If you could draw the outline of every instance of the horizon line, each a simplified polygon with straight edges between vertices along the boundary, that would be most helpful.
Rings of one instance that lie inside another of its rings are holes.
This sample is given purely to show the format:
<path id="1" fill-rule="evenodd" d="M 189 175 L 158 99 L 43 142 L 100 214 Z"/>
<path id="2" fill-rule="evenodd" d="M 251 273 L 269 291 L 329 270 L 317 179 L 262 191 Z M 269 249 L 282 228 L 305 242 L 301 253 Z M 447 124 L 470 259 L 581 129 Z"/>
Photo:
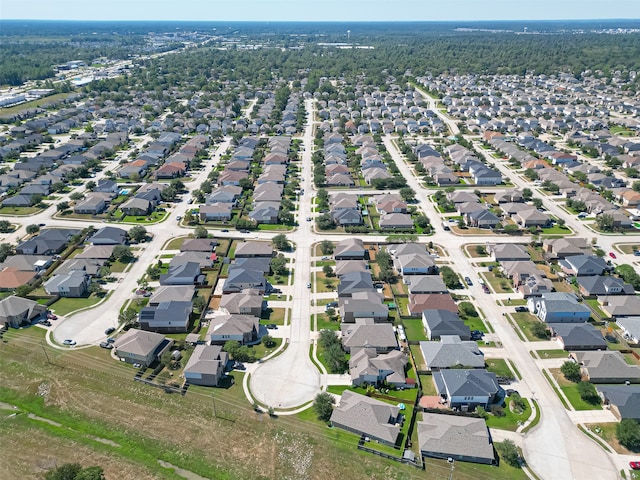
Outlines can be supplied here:
<path id="1" fill-rule="evenodd" d="M 280 20 L 273 19 L 269 20 L 232 20 L 228 19 L 222 20 L 182 19 L 92 19 L 88 18 L 84 19 L 65 19 L 61 18 L 57 19 L 33 18 L 0 18 L 0 22 L 9 21 L 63 22 L 157 22 L 174 23 L 179 22 L 202 23 L 228 22 L 251 23 L 312 23 L 316 24 L 329 23 L 438 23 L 469 22 L 477 23 L 490 22 L 573 22 L 596 21 L 636 21 L 640 22 L 640 18 L 626 18 L 622 17 L 610 18 L 597 18 L 569 18 L 547 19 L 538 18 L 524 19 L 458 19 L 418 20 L 408 19 L 386 20 Z"/>

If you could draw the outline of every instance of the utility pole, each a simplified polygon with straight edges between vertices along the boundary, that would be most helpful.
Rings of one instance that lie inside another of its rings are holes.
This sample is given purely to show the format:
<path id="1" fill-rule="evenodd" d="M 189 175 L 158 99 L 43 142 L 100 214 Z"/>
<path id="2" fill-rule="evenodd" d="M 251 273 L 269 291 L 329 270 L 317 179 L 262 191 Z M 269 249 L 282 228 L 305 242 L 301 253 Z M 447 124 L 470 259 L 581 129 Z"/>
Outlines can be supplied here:
<path id="1" fill-rule="evenodd" d="M 43 341 L 41 341 L 41 346 L 44 354 L 47 360 L 48 364 L 52 364 L 52 363 L 49 357 L 47 352 Z"/>
<path id="2" fill-rule="evenodd" d="M 447 461 L 450 463 L 451 467 L 450 475 L 449 476 L 449 480 L 453 480 L 454 464 L 455 462 L 453 458 L 449 457 Z"/>

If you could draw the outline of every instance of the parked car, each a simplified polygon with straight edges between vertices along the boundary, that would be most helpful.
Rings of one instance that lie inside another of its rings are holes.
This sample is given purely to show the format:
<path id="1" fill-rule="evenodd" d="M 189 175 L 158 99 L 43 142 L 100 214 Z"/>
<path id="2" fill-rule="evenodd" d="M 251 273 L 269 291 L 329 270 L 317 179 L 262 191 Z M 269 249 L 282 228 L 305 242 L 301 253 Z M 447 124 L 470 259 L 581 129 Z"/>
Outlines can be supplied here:
<path id="1" fill-rule="evenodd" d="M 239 230 L 239 233 L 248 234 L 250 233 L 250 231 L 245 229 L 241 229 L 243 230 Z"/>
<path id="2" fill-rule="evenodd" d="M 235 362 L 234 364 L 234 368 L 238 370 L 245 370 L 246 368 L 244 364 L 240 362 Z"/>
<path id="3" fill-rule="evenodd" d="M 109 349 L 113 349 L 113 345 L 110 343 L 106 342 L 102 342 L 98 345 L 102 348 Z"/>
<path id="4" fill-rule="evenodd" d="M 617 258 L 614 252 L 609 252 L 609 256 L 614 259 L 616 259 Z"/>
<path id="5" fill-rule="evenodd" d="M 230 231 L 227 229 L 222 229 L 221 232 L 226 233 Z"/>
<path id="6" fill-rule="evenodd" d="M 76 341 L 75 341 L 71 339 L 66 339 L 63 341 L 63 345 L 69 346 L 73 346 L 76 345 Z"/>
<path id="7" fill-rule="evenodd" d="M 514 394 L 520 394 L 516 391 L 518 390 L 510 389 L 506 389 L 505 392 L 508 397 L 513 395 Z"/>
<path id="8" fill-rule="evenodd" d="M 55 314 L 49 313 L 46 315 L 47 319 L 52 320 L 57 320 L 58 318 Z"/>
<path id="9" fill-rule="evenodd" d="M 307 217 L 306 220 L 308 221 L 312 221 L 312 218 L 311 217 Z"/>
<path id="10" fill-rule="evenodd" d="M 519 307 L 515 307 L 515 311 L 518 312 L 528 312 L 528 307 L 524 306 L 517 306 Z"/>
<path id="11" fill-rule="evenodd" d="M 464 279 L 468 286 L 472 286 L 473 284 L 470 278 L 471 277 L 466 276 Z"/>
<path id="12" fill-rule="evenodd" d="M 272 323 L 271 324 L 267 324 L 266 327 L 268 329 L 277 329 L 277 325 Z"/>
<path id="13" fill-rule="evenodd" d="M 307 288 L 311 288 L 311 283 L 309 283 L 311 282 L 307 283 Z"/>
<path id="14" fill-rule="evenodd" d="M 640 470 L 640 461 L 633 461 L 629 463 L 630 468 L 634 470 Z"/>
<path id="15" fill-rule="evenodd" d="M 106 329 L 104 333 L 106 334 L 104 335 L 109 335 L 115 331 L 116 330 L 115 327 L 110 327 Z"/>
<path id="16" fill-rule="evenodd" d="M 636 256 L 640 256 L 640 251 L 637 250 L 633 252 L 633 255 Z"/>
<path id="17" fill-rule="evenodd" d="M 106 339 L 107 343 L 113 343 L 115 342 L 115 338 L 111 337 L 110 337 Z"/>
<path id="18" fill-rule="evenodd" d="M 183 220 L 182 219 L 183 217 L 179 215 L 179 216 L 176 217 L 177 221 Z"/>

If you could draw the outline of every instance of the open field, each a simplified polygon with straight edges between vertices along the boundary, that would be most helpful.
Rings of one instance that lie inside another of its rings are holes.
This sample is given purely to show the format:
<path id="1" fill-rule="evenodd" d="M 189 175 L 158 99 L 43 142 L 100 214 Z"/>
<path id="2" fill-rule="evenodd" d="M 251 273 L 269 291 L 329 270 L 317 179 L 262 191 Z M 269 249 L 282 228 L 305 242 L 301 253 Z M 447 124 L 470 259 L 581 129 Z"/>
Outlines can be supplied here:
<path id="1" fill-rule="evenodd" d="M 446 472 L 425 476 L 425 472 L 358 451 L 352 443 L 343 441 L 337 430 L 293 417 L 270 418 L 254 412 L 239 388 L 240 376 L 229 389 L 193 388 L 183 397 L 132 381 L 134 370 L 130 367 L 108 359 L 106 353 L 96 349 L 59 352 L 47 348 L 52 364 L 48 364 L 40 346 L 41 333 L 34 329 L 9 332 L 0 346 L 0 368 L 4 372 L 0 400 L 70 428 L 56 427 L 44 422 L 32 421 L 21 415 L 14 419 L 18 425 L 14 427 L 5 422 L 0 428 L 0 445 L 5 448 L 19 444 L 25 436 L 45 442 L 37 449 L 24 449 L 30 456 L 18 454 L 12 462 L 3 462 L 2 478 L 32 478 L 42 471 L 43 462 L 55 460 L 58 464 L 83 458 L 103 466 L 109 474 L 119 465 L 118 478 L 181 478 L 156 463 L 160 459 L 207 478 L 217 479 L 324 478 L 335 475 L 351 479 L 431 479 L 446 478 Z M 487 469 L 480 478 L 495 478 L 496 469 Z M 215 399 L 216 417 L 212 410 L 212 394 Z M 104 360 L 97 359 L 95 353 L 104 353 Z M 247 447 L 247 438 L 252 438 L 251 447 Z"/>

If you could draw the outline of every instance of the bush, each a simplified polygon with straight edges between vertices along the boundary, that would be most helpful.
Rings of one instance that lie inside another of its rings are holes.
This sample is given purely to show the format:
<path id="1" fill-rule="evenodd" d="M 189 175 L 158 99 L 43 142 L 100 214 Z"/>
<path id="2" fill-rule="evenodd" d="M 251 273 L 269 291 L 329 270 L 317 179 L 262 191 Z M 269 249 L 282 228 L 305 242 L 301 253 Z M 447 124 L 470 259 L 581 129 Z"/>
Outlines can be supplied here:
<path id="1" fill-rule="evenodd" d="M 616 427 L 616 437 L 623 446 L 631 450 L 636 451 L 640 450 L 640 423 L 632 419 L 623 419 Z"/>
<path id="2" fill-rule="evenodd" d="M 578 383 L 581 379 L 581 371 L 580 366 L 576 363 L 572 361 L 565 361 L 561 367 L 560 371 L 564 375 L 567 380 Z"/>
<path id="3" fill-rule="evenodd" d="M 595 387 L 592 383 L 585 381 L 580 381 L 577 386 L 579 395 L 580 395 L 581 399 L 588 403 L 595 405 L 598 405 L 602 402 L 597 392 Z"/>
<path id="4" fill-rule="evenodd" d="M 495 443 L 494 445 L 500 456 L 505 462 L 511 466 L 517 468 L 521 468 L 520 455 L 518 449 L 513 441 L 509 440 L 504 441 Z"/>
<path id="5" fill-rule="evenodd" d="M 506 415 L 503 407 L 496 405 L 495 405 L 491 407 L 491 413 L 496 417 L 503 417 Z"/>
<path id="6" fill-rule="evenodd" d="M 531 327 L 531 332 L 535 337 L 540 338 L 549 338 L 549 335 L 550 336 L 545 324 L 541 322 L 535 322 Z"/>
<path id="7" fill-rule="evenodd" d="M 313 408 L 318 418 L 323 421 L 329 421 L 330 418 L 333 411 L 333 406 L 335 402 L 334 398 L 330 393 L 322 392 L 316 396 L 313 404 Z"/>

